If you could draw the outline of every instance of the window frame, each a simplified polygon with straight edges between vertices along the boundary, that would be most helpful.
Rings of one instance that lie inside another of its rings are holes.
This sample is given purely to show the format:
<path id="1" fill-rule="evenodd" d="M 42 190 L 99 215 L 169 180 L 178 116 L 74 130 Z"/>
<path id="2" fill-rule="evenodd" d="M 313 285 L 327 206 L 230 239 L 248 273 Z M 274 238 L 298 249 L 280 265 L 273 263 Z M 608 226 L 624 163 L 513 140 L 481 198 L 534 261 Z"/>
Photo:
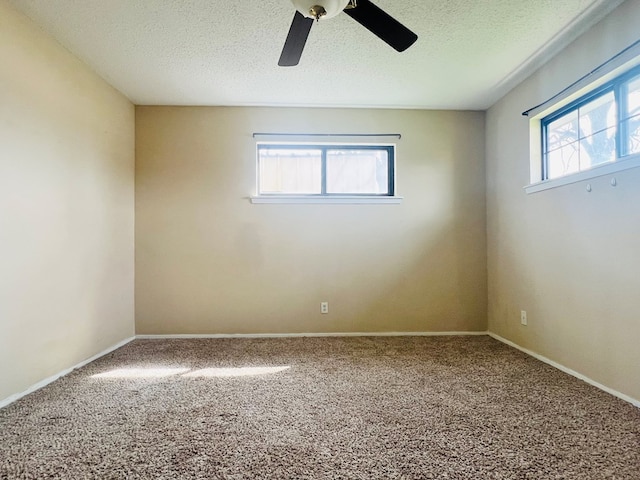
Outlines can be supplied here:
<path id="1" fill-rule="evenodd" d="M 640 159 L 640 153 L 629 153 L 628 110 L 628 85 L 633 81 L 640 78 L 640 66 L 636 66 L 602 84 L 597 86 L 578 98 L 546 115 L 540 119 L 540 171 L 540 176 L 535 183 L 527 187 L 529 193 L 541 190 L 540 184 L 553 184 L 557 186 L 610 173 L 611 169 L 615 171 L 635 167 L 638 159 Z M 595 100 L 612 92 L 616 106 L 615 141 L 615 157 L 612 161 L 596 165 L 590 168 L 552 178 L 549 178 L 549 170 L 547 144 L 548 140 L 548 126 L 554 121 L 575 111 Z M 625 165 L 619 165 L 630 160 L 635 160 Z"/>
<path id="2" fill-rule="evenodd" d="M 396 143 L 356 143 L 334 142 L 256 142 L 256 195 L 250 197 L 253 203 L 399 203 L 402 198 L 396 195 Z M 320 193 L 279 193 L 260 192 L 260 150 L 266 147 L 271 149 L 312 150 L 321 150 L 321 178 Z M 387 155 L 387 193 L 332 193 L 327 191 L 327 152 L 334 149 L 341 150 L 368 150 L 385 151 Z"/>

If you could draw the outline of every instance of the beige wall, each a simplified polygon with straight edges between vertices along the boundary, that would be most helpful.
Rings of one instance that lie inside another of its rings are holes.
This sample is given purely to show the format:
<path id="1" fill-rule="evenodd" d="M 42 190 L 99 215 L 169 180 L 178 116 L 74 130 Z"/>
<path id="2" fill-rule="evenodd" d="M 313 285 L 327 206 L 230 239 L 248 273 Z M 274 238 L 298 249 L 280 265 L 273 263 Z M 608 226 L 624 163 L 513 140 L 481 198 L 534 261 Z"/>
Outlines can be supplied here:
<path id="1" fill-rule="evenodd" d="M 134 109 L 131 103 L 26 19 L 0 0 L 0 401 L 9 397 L 133 335 Z"/>
<path id="2" fill-rule="evenodd" d="M 246 108 L 136 107 L 136 331 L 140 334 L 431 331 L 484 331 L 486 327 L 486 263 L 484 149 L 484 116 L 483 112 Z M 399 205 L 255 205 L 247 200 L 255 191 L 255 142 L 251 132 L 401 132 L 397 150 L 397 191 L 405 200 Z M 329 301 L 330 314 L 319 314 L 320 301 Z"/>
<path id="3" fill-rule="evenodd" d="M 547 99 L 637 39 L 640 20 L 640 2 L 629 0 L 490 109 L 487 114 L 487 193 L 488 217 L 489 330 L 635 399 L 640 399 L 640 168 L 529 195 L 521 189 L 529 180 L 529 143 L 527 119 L 521 116 L 522 111 Z M 527 310 L 529 326 L 520 326 L 520 310 Z M 611 177 L 617 177 L 618 187 L 610 187 Z M 592 193 L 586 191 L 586 183 L 592 183 Z"/>

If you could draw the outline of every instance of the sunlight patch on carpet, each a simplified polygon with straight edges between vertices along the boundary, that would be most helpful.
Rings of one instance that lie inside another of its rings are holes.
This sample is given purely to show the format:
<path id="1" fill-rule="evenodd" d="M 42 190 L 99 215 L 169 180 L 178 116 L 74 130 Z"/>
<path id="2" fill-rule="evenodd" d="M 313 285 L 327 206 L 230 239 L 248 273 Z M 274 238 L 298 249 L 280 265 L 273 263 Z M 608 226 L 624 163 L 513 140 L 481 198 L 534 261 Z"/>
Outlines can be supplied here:
<path id="1" fill-rule="evenodd" d="M 188 373 L 182 376 L 189 377 L 233 377 L 248 376 L 263 375 L 277 373 L 287 370 L 291 367 L 289 366 L 276 366 L 272 367 L 245 367 L 223 368 L 207 368 L 198 370 Z"/>
<path id="2" fill-rule="evenodd" d="M 98 374 L 92 376 L 92 378 L 120 378 L 124 379 L 129 378 L 163 378 L 187 372 L 191 369 L 187 368 L 123 368 L 109 371 Z"/>
<path id="3" fill-rule="evenodd" d="M 164 378 L 176 375 L 180 375 L 184 377 L 238 377 L 264 375 L 278 373 L 289 369 L 291 366 L 267 366 L 265 367 L 237 367 L 215 368 L 207 368 L 190 371 L 190 368 L 165 368 L 161 367 L 147 368 L 128 368 L 116 369 L 94 375 L 90 378 L 109 378 L 120 379 L 143 378 Z"/>

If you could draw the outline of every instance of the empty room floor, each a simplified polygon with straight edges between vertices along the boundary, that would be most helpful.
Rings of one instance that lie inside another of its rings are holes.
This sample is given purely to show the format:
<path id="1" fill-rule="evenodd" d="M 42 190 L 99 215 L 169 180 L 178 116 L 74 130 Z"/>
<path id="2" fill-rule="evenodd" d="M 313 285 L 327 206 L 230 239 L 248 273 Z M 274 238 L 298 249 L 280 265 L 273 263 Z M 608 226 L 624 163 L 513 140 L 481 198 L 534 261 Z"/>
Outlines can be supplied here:
<path id="1" fill-rule="evenodd" d="M 486 336 L 452 337 L 361 337 L 257 339 L 172 339 L 136 340 L 0 410 L 0 479 L 26 478 L 167 478 L 426 479 L 640 479 L 640 409 Z"/>

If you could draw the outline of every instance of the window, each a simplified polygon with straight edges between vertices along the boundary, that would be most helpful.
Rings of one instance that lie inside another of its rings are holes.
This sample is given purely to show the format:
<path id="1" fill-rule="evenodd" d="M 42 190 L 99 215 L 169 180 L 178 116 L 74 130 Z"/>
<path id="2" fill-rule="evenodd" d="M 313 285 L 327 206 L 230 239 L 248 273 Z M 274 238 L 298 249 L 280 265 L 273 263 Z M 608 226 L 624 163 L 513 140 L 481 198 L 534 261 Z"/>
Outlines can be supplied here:
<path id="1" fill-rule="evenodd" d="M 640 67 L 634 69 L 610 81 L 541 120 L 542 132 L 542 180 L 551 180 L 627 159 L 631 156 L 640 153 Z"/>
<path id="2" fill-rule="evenodd" d="M 258 196 L 368 197 L 394 197 L 394 157 L 395 149 L 393 145 L 288 144 L 275 144 L 259 143 L 257 147 L 258 157 Z"/>

